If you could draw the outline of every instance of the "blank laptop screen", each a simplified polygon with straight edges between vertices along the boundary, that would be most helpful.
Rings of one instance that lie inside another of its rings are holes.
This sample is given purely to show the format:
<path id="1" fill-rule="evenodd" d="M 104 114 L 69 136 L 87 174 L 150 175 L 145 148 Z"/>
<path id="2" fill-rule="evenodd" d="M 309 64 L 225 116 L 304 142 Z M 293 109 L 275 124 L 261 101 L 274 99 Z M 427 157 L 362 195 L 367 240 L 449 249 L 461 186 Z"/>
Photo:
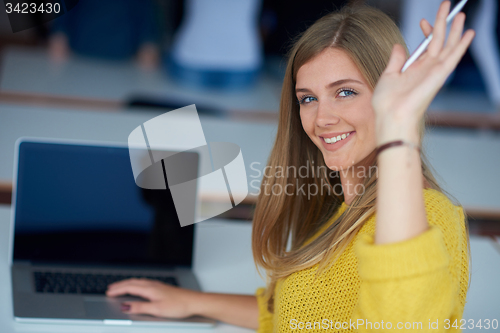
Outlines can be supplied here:
<path id="1" fill-rule="evenodd" d="M 135 183 L 129 156 L 128 148 L 49 143 L 21 142 L 19 149 L 15 219 L 14 260 L 26 260 L 36 263 L 61 263 L 128 266 L 169 266 L 173 265 L 190 266 L 192 262 L 193 237 L 194 225 L 180 226 L 172 198 L 169 190 L 148 190 L 138 187 Z M 197 154 L 193 152 L 192 156 L 197 163 Z"/>

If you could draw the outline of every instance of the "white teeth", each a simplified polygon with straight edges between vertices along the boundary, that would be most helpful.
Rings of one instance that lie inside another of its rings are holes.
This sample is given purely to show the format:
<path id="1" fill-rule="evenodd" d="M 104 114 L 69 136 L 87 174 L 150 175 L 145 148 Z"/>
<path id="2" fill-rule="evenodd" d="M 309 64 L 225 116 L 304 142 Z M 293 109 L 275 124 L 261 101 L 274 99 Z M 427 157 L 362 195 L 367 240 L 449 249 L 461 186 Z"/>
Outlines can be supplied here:
<path id="1" fill-rule="evenodd" d="M 328 138 L 324 138 L 325 142 L 330 143 L 334 143 L 338 141 L 342 140 L 346 138 L 351 134 L 349 133 L 345 134 L 343 134 L 336 137 Z"/>

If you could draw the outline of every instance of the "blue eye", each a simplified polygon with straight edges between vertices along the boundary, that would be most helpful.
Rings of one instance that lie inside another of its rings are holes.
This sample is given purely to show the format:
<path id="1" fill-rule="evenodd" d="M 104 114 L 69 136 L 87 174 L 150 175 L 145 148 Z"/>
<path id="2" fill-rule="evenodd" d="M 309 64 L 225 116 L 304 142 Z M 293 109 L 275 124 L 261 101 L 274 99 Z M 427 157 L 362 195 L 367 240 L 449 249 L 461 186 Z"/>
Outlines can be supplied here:
<path id="1" fill-rule="evenodd" d="M 353 90 L 349 88 L 343 88 L 339 91 L 339 95 L 339 96 L 343 98 L 353 96 L 358 94 Z M 343 93 L 347 93 L 346 95 L 342 96 L 340 94 L 342 94 Z"/>
<path id="2" fill-rule="evenodd" d="M 303 103 L 307 104 L 311 102 L 313 98 L 314 99 L 317 99 L 314 97 L 310 96 L 306 95 L 306 96 L 301 97 L 298 102 L 298 104 L 305 104 Z"/>

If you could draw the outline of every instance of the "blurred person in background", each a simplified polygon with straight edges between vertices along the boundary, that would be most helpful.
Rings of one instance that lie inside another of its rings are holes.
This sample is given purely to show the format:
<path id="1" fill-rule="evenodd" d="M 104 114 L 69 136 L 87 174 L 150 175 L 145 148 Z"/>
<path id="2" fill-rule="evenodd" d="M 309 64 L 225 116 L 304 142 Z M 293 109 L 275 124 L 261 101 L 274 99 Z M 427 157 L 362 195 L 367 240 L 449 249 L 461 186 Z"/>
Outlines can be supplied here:
<path id="1" fill-rule="evenodd" d="M 157 67 L 159 63 L 159 31 L 155 3 L 151 0 L 87 0 L 79 2 L 71 11 L 54 20 L 49 41 L 49 50 L 51 58 L 57 61 L 65 61 L 71 52 L 79 55 L 110 60 L 127 60 L 135 58 L 141 67 L 147 69 L 152 69 Z"/>
<path id="2" fill-rule="evenodd" d="M 260 39 L 258 19 L 261 0 L 185 0 L 183 21 L 174 36 L 172 45 L 165 58 L 166 66 L 170 73 L 178 82 L 191 86 L 204 88 L 212 87 L 230 90 L 249 87 L 255 84 L 261 70 L 263 59 L 262 43 Z"/>
<path id="3" fill-rule="evenodd" d="M 307 11 L 299 2 L 279 0 L 185 0 L 184 5 L 185 9 L 182 23 L 175 35 L 173 44 L 166 60 L 170 74 L 180 82 L 193 86 L 231 89 L 248 87 L 255 83 L 264 63 L 263 55 L 267 56 L 265 63 L 269 65 L 269 56 L 281 59 L 285 54 L 286 47 L 291 36 L 295 35 L 313 22 L 326 12 L 338 9 L 350 1 L 346 0 L 317 0 L 307 4 Z M 278 67 L 272 62 L 266 69 L 272 72 Z M 351 2 L 363 2 L 359 0 Z"/>

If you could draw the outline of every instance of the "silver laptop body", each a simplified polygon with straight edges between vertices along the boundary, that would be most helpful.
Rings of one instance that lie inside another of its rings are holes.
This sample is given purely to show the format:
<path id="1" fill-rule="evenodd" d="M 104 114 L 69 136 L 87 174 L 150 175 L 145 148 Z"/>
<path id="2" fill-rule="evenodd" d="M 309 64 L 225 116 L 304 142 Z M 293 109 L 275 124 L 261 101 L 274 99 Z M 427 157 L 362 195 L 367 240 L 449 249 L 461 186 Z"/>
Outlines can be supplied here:
<path id="1" fill-rule="evenodd" d="M 167 319 L 144 315 L 127 315 L 120 310 L 122 302 L 142 299 L 130 296 L 108 298 L 103 293 L 109 283 L 131 277 L 145 277 L 159 280 L 193 290 L 201 290 L 192 269 L 194 225 L 180 227 L 172 200 L 168 190 L 144 190 L 135 185 L 126 145 L 28 138 L 22 138 L 16 141 L 9 262 L 11 267 L 13 308 L 15 320 L 21 322 L 33 322 L 120 325 L 214 327 L 215 320 L 196 316 L 185 319 Z M 185 154 L 186 164 L 198 169 L 198 153 Z"/>

